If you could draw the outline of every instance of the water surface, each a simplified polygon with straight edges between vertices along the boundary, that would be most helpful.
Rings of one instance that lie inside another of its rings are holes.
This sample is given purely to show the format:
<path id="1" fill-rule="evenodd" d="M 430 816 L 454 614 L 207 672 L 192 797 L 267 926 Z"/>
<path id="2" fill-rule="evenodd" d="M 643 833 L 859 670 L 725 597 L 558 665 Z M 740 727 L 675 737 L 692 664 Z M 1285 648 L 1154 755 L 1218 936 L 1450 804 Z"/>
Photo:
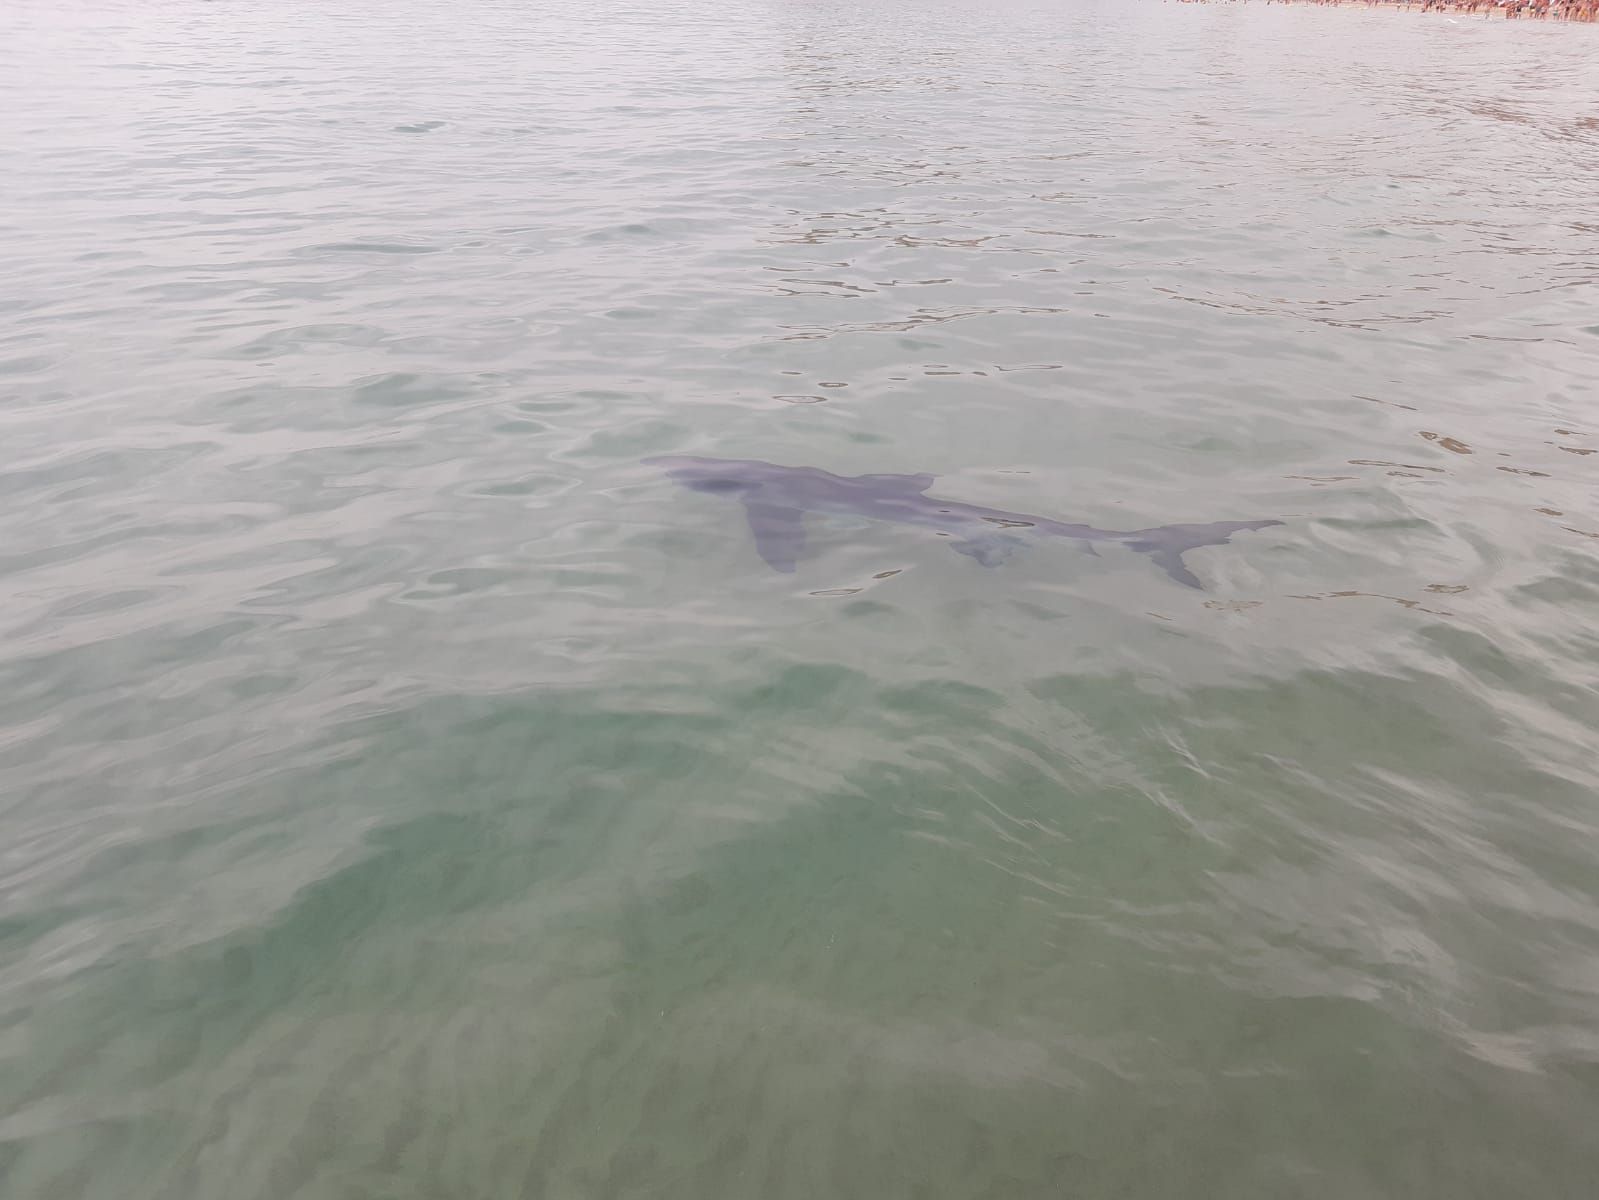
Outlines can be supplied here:
<path id="1" fill-rule="evenodd" d="M 1302 6 L 860 0 L 114 2 L 11 0 L 0 17 L 0 310 L 0 1177 L 7 1197 L 88 1200 L 1164 1198 L 1589 1198 L 1599 1175 L 1599 505 L 1599 209 L 1599 43 L 1588 29 Z M 641 458 L 682 453 L 938 478 L 938 496 L 1103 528 L 1276 519 L 1285 523 L 1188 556 L 1205 590 L 1184 589 L 1132 551 L 1044 543 L 989 570 L 914 528 L 818 517 L 792 576 L 765 567 L 734 504 L 678 489 Z"/>

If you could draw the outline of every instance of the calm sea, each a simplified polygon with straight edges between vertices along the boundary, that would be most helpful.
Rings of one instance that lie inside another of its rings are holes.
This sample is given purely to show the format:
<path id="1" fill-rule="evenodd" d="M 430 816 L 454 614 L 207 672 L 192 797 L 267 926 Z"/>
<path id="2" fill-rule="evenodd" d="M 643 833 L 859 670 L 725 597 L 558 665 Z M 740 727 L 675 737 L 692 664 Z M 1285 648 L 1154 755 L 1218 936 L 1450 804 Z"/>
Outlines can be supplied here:
<path id="1" fill-rule="evenodd" d="M 941 0 L 7 0 L 0 33 L 0 1192 L 25 1200 L 1590 1200 L 1599 1170 L 1599 28 L 1306 6 Z M 929 496 L 1114 530 L 1217 521 L 1283 522 L 1188 555 L 1197 591 L 1126 547 L 1039 540 L 988 569 L 928 530 L 821 514 L 792 575 L 761 562 L 736 498 L 681 489 L 643 458 L 687 453 L 865 474 L 936 474 Z"/>

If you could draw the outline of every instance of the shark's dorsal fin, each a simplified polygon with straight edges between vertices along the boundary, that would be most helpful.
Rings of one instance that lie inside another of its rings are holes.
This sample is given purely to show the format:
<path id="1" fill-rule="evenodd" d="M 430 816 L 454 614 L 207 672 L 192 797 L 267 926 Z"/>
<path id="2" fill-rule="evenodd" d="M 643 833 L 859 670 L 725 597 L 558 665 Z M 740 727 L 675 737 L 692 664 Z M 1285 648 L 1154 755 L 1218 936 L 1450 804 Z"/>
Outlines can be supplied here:
<path id="1" fill-rule="evenodd" d="M 916 493 L 924 492 L 933 485 L 937 477 L 931 474 L 889 474 L 885 473 L 856 476 L 857 481 L 878 486 L 890 487 Z"/>

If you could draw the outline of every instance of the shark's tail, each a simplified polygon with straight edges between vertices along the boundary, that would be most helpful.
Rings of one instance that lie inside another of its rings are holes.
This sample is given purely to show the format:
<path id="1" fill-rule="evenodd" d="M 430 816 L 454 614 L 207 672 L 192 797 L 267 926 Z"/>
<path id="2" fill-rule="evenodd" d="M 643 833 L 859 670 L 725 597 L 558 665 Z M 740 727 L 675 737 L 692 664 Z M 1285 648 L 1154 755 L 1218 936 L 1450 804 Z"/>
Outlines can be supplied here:
<path id="1" fill-rule="evenodd" d="M 1146 554 L 1174 580 L 1188 587 L 1202 588 L 1202 584 L 1184 562 L 1182 556 L 1188 550 L 1227 543 L 1234 534 L 1283 524 L 1275 519 L 1246 522 L 1223 522 L 1169 525 L 1134 531 L 1126 536 L 1125 543 L 1135 550 Z"/>

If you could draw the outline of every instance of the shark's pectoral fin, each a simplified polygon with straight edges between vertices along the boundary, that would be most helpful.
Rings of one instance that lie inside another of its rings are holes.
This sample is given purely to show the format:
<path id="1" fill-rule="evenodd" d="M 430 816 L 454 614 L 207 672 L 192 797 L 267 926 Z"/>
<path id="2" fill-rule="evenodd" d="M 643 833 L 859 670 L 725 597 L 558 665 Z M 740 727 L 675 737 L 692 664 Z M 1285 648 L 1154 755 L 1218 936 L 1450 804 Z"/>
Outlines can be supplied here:
<path id="1" fill-rule="evenodd" d="M 1164 548 L 1149 552 L 1152 561 L 1178 583 L 1191 588 L 1203 590 L 1203 585 L 1199 579 L 1187 566 L 1181 556 L 1181 550 Z"/>
<path id="2" fill-rule="evenodd" d="M 1017 538 L 1001 535 L 989 535 L 985 534 L 949 543 L 952 549 L 986 567 L 995 567 L 1004 562 L 1021 544 Z"/>
<path id="3" fill-rule="evenodd" d="M 802 509 L 760 502 L 745 502 L 745 510 L 758 553 L 767 564 L 779 572 L 790 573 L 795 571 L 798 558 L 804 549 L 806 536 Z"/>

